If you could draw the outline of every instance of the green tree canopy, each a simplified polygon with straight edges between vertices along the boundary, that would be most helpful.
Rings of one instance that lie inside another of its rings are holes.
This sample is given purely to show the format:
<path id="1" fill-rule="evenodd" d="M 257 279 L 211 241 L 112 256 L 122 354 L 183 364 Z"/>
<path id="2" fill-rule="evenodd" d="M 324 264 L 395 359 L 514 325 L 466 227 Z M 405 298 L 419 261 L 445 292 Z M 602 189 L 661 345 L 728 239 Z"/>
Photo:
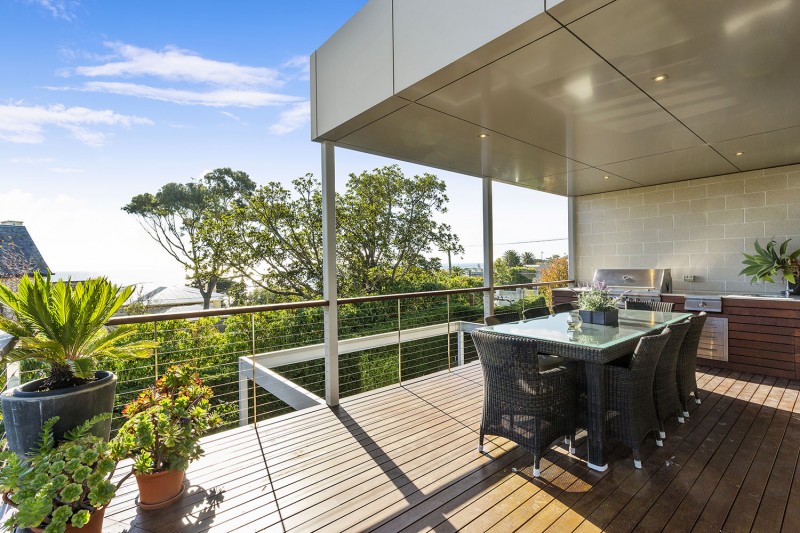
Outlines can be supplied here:
<path id="1" fill-rule="evenodd" d="M 502 257 L 506 262 L 509 267 L 514 267 L 522 265 L 522 261 L 520 256 L 518 252 L 514 250 L 507 250 Z"/>
<path id="2" fill-rule="evenodd" d="M 527 251 L 522 254 L 520 259 L 523 265 L 532 265 L 536 263 L 536 259 L 535 255 L 531 252 Z"/>
<path id="3" fill-rule="evenodd" d="M 186 183 L 167 183 L 156 194 L 146 193 L 135 196 L 122 210 L 136 216 L 141 225 L 156 242 L 183 266 L 192 285 L 200 290 L 204 300 L 204 309 L 209 307 L 211 297 L 219 280 L 231 270 L 227 260 L 230 242 L 226 240 L 228 222 L 234 209 L 244 205 L 246 196 L 255 190 L 256 185 L 246 173 L 225 168 L 220 168 L 204 175 L 199 181 Z"/>
<path id="4" fill-rule="evenodd" d="M 421 269 L 441 268 L 441 262 L 424 257 L 436 249 L 453 253 L 464 253 L 449 225 L 434 221 L 434 216 L 447 211 L 446 184 L 432 174 L 406 178 L 397 164 L 358 174 L 350 174 L 345 192 L 336 197 L 337 233 L 337 268 L 340 294 L 348 295 L 382 292 L 403 278 Z M 320 297 L 322 286 L 322 250 L 321 183 L 309 174 L 293 181 L 293 192 L 274 182 L 258 188 L 236 213 L 231 224 L 231 264 L 258 286 L 275 294 L 311 299 Z"/>

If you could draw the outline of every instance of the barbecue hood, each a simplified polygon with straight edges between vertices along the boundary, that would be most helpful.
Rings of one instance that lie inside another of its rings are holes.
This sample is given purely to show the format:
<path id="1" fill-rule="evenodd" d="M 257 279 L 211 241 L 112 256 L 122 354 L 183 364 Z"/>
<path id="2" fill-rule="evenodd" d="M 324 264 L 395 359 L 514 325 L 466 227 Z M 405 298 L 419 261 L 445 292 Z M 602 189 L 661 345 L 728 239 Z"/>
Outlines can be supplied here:
<path id="1" fill-rule="evenodd" d="M 620 268 L 596 269 L 593 279 L 593 283 L 605 283 L 608 289 L 614 292 L 621 292 L 630 291 L 634 293 L 672 293 L 671 269 L 640 269 Z"/>

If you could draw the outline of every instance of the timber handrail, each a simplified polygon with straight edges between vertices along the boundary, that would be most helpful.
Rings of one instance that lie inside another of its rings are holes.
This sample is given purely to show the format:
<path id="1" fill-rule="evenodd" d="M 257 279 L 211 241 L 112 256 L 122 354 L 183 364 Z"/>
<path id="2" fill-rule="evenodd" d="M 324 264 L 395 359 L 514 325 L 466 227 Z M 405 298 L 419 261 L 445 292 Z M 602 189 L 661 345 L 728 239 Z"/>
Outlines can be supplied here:
<path id="1" fill-rule="evenodd" d="M 114 317 L 107 322 L 108 326 L 186 319 L 268 312 L 293 309 L 324 307 L 329 305 L 328 300 L 311 300 L 305 301 L 223 308 L 208 309 L 197 311 L 124 316 Z M 485 292 L 492 290 L 508 290 L 526 288 L 542 287 L 574 283 L 574 280 L 559 280 L 550 282 L 536 282 L 490 287 L 482 287 L 451 289 L 418 292 L 343 298 L 338 300 L 339 305 L 429 297 Z"/>

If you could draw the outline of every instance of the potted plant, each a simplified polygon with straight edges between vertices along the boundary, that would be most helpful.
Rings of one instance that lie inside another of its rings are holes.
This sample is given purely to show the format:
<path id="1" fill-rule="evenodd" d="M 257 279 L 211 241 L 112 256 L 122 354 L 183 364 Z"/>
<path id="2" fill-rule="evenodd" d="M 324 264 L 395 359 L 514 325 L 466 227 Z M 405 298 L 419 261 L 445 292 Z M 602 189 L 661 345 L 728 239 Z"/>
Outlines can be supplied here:
<path id="1" fill-rule="evenodd" d="M 112 412 L 117 378 L 112 372 L 97 370 L 98 361 L 104 358 L 121 360 L 148 356 L 157 343 L 150 340 L 132 340 L 135 330 L 132 325 L 106 328 L 105 324 L 125 302 L 132 292 L 132 287 L 120 288 L 102 277 L 73 284 L 61 280 L 55 283 L 36 272 L 33 277 L 23 276 L 15 293 L 0 283 L 0 302 L 12 310 L 16 318 L 0 317 L 0 328 L 16 338 L 15 347 L 0 358 L 0 364 L 21 361 L 36 361 L 49 365 L 48 377 L 26 383 L 2 394 L 1 401 L 9 448 L 22 456 L 36 445 L 40 429 L 48 419 L 58 417 L 53 433 L 57 442 L 66 431 L 102 412 Z M 95 435 L 109 439 L 111 419 L 105 419 L 91 430 Z"/>
<path id="2" fill-rule="evenodd" d="M 787 284 L 787 291 L 791 294 L 798 294 L 798 278 L 800 278 L 800 249 L 790 253 L 788 251 L 789 238 L 779 245 L 773 237 L 764 248 L 759 243 L 757 239 L 754 244 L 755 254 L 742 253 L 745 257 L 742 263 L 746 266 L 739 274 L 751 276 L 751 284 L 758 282 L 767 282 L 774 283 L 774 278 L 781 273 Z"/>
<path id="3" fill-rule="evenodd" d="M 587 290 L 578 293 L 579 314 L 583 322 L 604 325 L 614 324 L 618 322 L 618 311 L 617 304 L 620 298 L 612 297 L 608 291 L 604 283 L 595 284 Z"/>
<path id="4" fill-rule="evenodd" d="M 210 409 L 210 399 L 213 395 L 211 388 L 203 385 L 197 374 L 185 366 L 171 366 L 154 386 L 141 393 L 138 398 L 124 408 L 123 415 L 128 419 L 120 429 L 112 444 L 116 457 L 133 457 L 132 470 L 136 477 L 140 492 L 139 507 L 146 510 L 163 508 L 179 500 L 184 491 L 184 476 L 190 462 L 200 457 L 203 452 L 199 444 L 200 437 L 221 422 L 219 416 Z"/>
<path id="5" fill-rule="evenodd" d="M 51 418 L 42 426 L 38 446 L 28 457 L 23 458 L 10 450 L 3 451 L 0 455 L 3 464 L 0 468 L 0 488 L 3 492 L 3 499 L 17 510 L 3 524 L 10 532 L 17 528 L 30 528 L 35 532 L 53 533 L 74 532 L 101 532 L 105 508 L 114 496 L 122 480 L 116 486 L 110 482 L 117 464 L 111 455 L 110 445 L 100 437 L 90 434 L 90 429 L 112 417 L 107 412 L 93 418 L 65 433 L 63 442 L 57 445 L 53 430 L 58 421 L 58 417 Z"/>

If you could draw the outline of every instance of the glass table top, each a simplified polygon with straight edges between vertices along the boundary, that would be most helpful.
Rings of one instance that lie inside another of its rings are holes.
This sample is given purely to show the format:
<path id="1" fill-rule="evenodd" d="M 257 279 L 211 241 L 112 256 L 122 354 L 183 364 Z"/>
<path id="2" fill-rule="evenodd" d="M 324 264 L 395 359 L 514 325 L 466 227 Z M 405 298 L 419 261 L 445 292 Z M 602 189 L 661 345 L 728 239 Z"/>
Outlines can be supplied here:
<path id="1" fill-rule="evenodd" d="M 669 324 L 681 321 L 691 316 L 691 313 L 671 312 L 659 312 L 621 309 L 619 313 L 619 322 L 614 325 L 601 325 L 584 322 L 579 329 L 569 330 L 567 323 L 568 312 L 516 322 L 484 327 L 480 330 L 565 343 L 601 349 L 612 347 L 619 343 L 633 339 L 657 330 Z"/>

